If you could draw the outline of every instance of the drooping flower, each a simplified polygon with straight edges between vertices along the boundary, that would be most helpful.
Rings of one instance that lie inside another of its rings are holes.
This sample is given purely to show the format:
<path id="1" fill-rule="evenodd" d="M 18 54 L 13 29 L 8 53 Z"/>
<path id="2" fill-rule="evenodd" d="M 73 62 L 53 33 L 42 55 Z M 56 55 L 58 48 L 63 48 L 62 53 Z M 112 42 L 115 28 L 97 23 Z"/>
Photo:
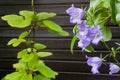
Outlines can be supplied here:
<path id="1" fill-rule="evenodd" d="M 113 63 L 110 63 L 110 67 L 109 70 L 110 70 L 109 74 L 111 74 L 119 72 L 120 69 L 119 66 Z"/>
<path id="2" fill-rule="evenodd" d="M 99 72 L 98 70 L 102 64 L 102 59 L 98 57 L 90 57 L 86 56 L 86 57 L 88 60 L 87 59 L 87 64 L 92 67 L 91 72 L 94 74 L 100 73 Z"/>
<path id="3" fill-rule="evenodd" d="M 88 38 L 83 38 L 85 39 L 82 38 L 78 43 L 78 47 L 82 48 L 82 52 L 90 43 L 90 39 Z"/>
<path id="4" fill-rule="evenodd" d="M 90 31 L 89 29 L 88 36 L 90 37 L 93 44 L 97 45 L 102 38 L 103 40 L 103 36 L 99 26 L 95 26 L 93 29 L 92 27 Z"/>
<path id="5" fill-rule="evenodd" d="M 84 21 L 82 22 L 80 23 L 82 24 L 78 24 L 78 27 L 79 31 L 77 35 L 77 37 L 78 37 L 80 41 L 78 43 L 78 47 L 82 48 L 82 50 L 84 50 L 86 46 L 87 47 L 90 43 L 92 43 L 97 45 L 102 38 L 103 38 L 102 33 L 100 30 L 100 27 L 98 26 L 94 26 L 96 27 L 90 28 Z"/>
<path id="6" fill-rule="evenodd" d="M 80 23 L 82 18 L 83 18 L 84 14 L 84 13 L 83 9 L 78 8 L 74 7 L 74 4 L 72 4 L 71 7 L 66 10 L 66 13 L 70 15 L 70 22 L 73 23 L 78 23 L 79 24 Z"/>
<path id="7" fill-rule="evenodd" d="M 86 24 L 83 20 L 80 25 L 79 23 L 78 26 L 79 31 L 77 35 L 77 37 L 78 37 L 80 41 L 78 43 L 78 47 L 82 48 L 83 51 L 85 48 L 86 47 L 90 44 L 91 40 L 87 35 L 88 34 L 88 30 L 91 28 L 87 26 L 89 25 L 86 25 Z"/>

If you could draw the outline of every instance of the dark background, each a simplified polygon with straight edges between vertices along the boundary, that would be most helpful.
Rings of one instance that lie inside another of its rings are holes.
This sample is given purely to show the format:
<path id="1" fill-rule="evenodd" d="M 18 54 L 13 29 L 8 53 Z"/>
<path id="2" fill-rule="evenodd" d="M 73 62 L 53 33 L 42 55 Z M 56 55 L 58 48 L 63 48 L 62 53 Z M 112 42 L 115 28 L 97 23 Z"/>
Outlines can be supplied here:
<path id="1" fill-rule="evenodd" d="M 88 7 L 89 1 L 90 0 L 35 0 L 35 10 L 39 12 L 42 11 L 53 12 L 57 13 L 57 15 L 54 19 L 53 17 L 52 20 L 59 24 L 63 27 L 63 29 L 69 32 L 71 36 L 67 37 L 63 37 L 56 35 L 48 33 L 46 30 L 36 30 L 36 39 L 37 41 L 47 45 L 48 47 L 46 51 L 50 51 L 53 52 L 53 56 L 52 56 L 45 58 L 44 59 L 44 60 L 48 66 L 49 66 L 54 70 L 59 72 L 59 76 L 56 77 L 56 80 L 120 80 L 120 78 L 119 73 L 114 75 L 108 75 L 109 71 L 109 68 L 108 63 L 110 60 L 111 61 L 115 62 L 111 59 L 109 59 L 107 60 L 109 61 L 105 63 L 103 63 L 107 65 L 102 65 L 102 67 L 100 69 L 101 74 L 93 75 L 90 70 L 92 68 L 88 66 L 87 67 L 86 60 L 83 52 L 82 54 L 81 51 L 77 46 L 77 42 L 74 49 L 74 54 L 72 55 L 69 48 L 71 39 L 73 35 L 72 32 L 73 25 L 69 23 L 69 17 L 65 12 L 66 9 L 69 8 L 72 3 L 74 3 L 76 7 Z M 12 68 L 12 64 L 17 62 L 16 55 L 17 57 L 17 52 L 23 48 L 22 46 L 20 47 L 14 48 L 10 46 L 6 46 L 7 43 L 11 38 L 16 37 L 23 31 L 27 29 L 20 29 L 12 28 L 5 22 L 0 19 L 0 78 L 1 78 L 7 74 L 15 70 Z M 30 4 L 31 0 L 0 0 L 0 16 L 2 16 L 6 14 L 14 14 L 19 12 L 19 10 L 27 10 L 25 9 L 31 10 L 31 8 Z M 106 25 L 110 27 L 112 31 L 113 37 L 113 39 L 107 43 L 111 47 L 115 46 L 114 42 L 120 42 L 120 28 L 117 26 L 113 25 L 108 22 Z M 89 56 L 99 56 L 102 52 L 103 56 L 108 53 L 103 44 L 99 42 L 99 46 L 94 46 L 97 51 L 97 52 L 92 53 L 88 53 Z M 120 59 L 120 57 L 117 58 Z"/>

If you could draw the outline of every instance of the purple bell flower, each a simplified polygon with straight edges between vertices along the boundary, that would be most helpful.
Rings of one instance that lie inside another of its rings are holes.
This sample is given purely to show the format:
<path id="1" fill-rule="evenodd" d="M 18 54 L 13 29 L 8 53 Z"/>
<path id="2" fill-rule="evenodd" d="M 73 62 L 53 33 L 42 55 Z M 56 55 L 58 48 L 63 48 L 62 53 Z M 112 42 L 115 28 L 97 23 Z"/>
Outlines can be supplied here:
<path id="1" fill-rule="evenodd" d="M 82 48 L 82 52 L 85 48 L 86 47 L 90 44 L 91 40 L 87 35 L 88 34 L 88 30 L 91 28 L 87 26 L 89 25 L 85 25 L 87 24 L 83 21 L 81 24 L 78 24 L 79 33 L 77 34 L 77 38 L 78 37 L 80 41 L 78 43 L 78 47 Z"/>
<path id="2" fill-rule="evenodd" d="M 93 28 L 90 29 L 92 30 L 89 30 L 88 35 L 91 39 L 93 44 L 97 45 L 102 38 L 103 40 L 103 36 L 101 30 L 100 32 L 100 28 L 101 27 L 97 26 Z"/>
<path id="3" fill-rule="evenodd" d="M 83 37 L 78 43 L 78 47 L 82 48 L 82 52 L 85 48 L 86 47 L 90 44 L 90 39 L 88 38 L 83 39 Z"/>
<path id="4" fill-rule="evenodd" d="M 87 60 L 87 64 L 90 66 L 92 66 L 91 72 L 94 74 L 100 73 L 99 72 L 98 70 L 99 68 L 102 64 L 102 59 L 101 59 L 98 57 L 88 57 L 86 54 L 86 58 L 89 60 Z"/>
<path id="5" fill-rule="evenodd" d="M 66 10 L 66 13 L 70 15 L 70 21 L 71 23 L 75 23 L 79 24 L 80 23 L 82 18 L 83 18 L 84 14 L 84 13 L 83 9 L 78 8 L 74 7 L 74 4 L 72 4 L 71 7 Z"/>
<path id="6" fill-rule="evenodd" d="M 113 63 L 110 63 L 110 69 L 109 67 L 110 72 L 109 73 L 110 75 L 114 73 L 116 73 L 120 70 L 119 66 Z"/>
<path id="7" fill-rule="evenodd" d="M 97 45 L 102 38 L 103 38 L 102 33 L 100 30 L 100 27 L 98 26 L 91 28 L 87 25 L 86 24 L 84 21 L 82 22 L 80 23 L 82 24 L 78 24 L 78 28 L 79 32 L 77 35 L 77 37 L 78 37 L 80 41 L 78 43 L 78 47 L 82 48 L 82 50 L 84 50 L 86 46 L 87 47 L 90 43 L 96 44 Z"/>

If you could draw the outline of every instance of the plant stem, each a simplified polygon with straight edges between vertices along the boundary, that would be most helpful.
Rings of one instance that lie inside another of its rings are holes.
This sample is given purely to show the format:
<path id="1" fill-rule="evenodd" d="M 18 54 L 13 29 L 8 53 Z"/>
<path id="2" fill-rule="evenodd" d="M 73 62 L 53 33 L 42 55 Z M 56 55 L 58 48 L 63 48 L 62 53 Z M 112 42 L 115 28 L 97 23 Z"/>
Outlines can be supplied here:
<path id="1" fill-rule="evenodd" d="M 102 41 L 107 49 L 108 49 L 109 52 L 111 52 L 111 50 L 107 44 L 106 44 L 104 40 L 102 40 Z"/>
<path id="2" fill-rule="evenodd" d="M 31 7 L 33 12 L 35 13 L 35 9 L 34 6 L 35 8 L 34 4 L 34 0 L 31 0 Z"/>

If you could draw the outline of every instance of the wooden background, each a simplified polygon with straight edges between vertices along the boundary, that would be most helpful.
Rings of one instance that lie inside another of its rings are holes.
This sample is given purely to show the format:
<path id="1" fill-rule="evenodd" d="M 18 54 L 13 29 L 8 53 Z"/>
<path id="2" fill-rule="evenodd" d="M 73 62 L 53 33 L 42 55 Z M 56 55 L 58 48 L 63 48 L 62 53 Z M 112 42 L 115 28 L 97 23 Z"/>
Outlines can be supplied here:
<path id="1" fill-rule="evenodd" d="M 120 75 L 118 74 L 112 75 L 108 75 L 109 69 L 108 64 L 110 64 L 108 62 L 104 63 L 108 65 L 103 65 L 102 66 L 100 69 L 101 74 L 93 75 L 90 70 L 92 68 L 88 66 L 87 67 L 86 60 L 84 54 L 82 54 L 79 48 L 78 48 L 76 44 L 75 47 L 74 54 L 72 55 L 69 48 L 71 39 L 73 35 L 72 32 L 73 25 L 69 23 L 69 17 L 65 12 L 66 9 L 69 8 L 72 3 L 73 3 L 78 7 L 88 7 L 89 1 L 90 0 L 35 0 L 35 7 L 36 11 L 40 12 L 41 11 L 56 12 L 57 14 L 58 15 L 54 18 L 51 19 L 62 26 L 64 30 L 68 31 L 70 34 L 70 36 L 68 37 L 62 37 L 57 35 L 51 34 L 44 30 L 41 31 L 39 30 L 36 31 L 36 40 L 39 42 L 46 44 L 48 47 L 46 51 L 50 51 L 54 53 L 53 56 L 45 58 L 44 59 L 44 60 L 48 66 L 49 66 L 56 71 L 60 72 L 59 73 L 59 76 L 56 77 L 56 80 L 120 80 Z M 9 47 L 11 46 L 6 46 L 7 43 L 11 38 L 16 37 L 23 31 L 26 29 L 17 29 L 9 27 L 6 22 L 5 22 L 0 19 L 0 78 L 1 78 L 8 73 L 12 72 L 14 70 L 11 65 L 17 61 L 16 56 L 17 56 L 17 52 L 23 48 L 21 47 L 15 48 Z M 27 10 L 25 9 L 31 10 L 30 4 L 31 0 L 0 0 L 0 16 L 2 16 L 6 14 L 11 14 L 18 13 L 19 10 Z M 114 42 L 120 42 L 120 28 L 116 26 L 111 24 L 108 22 L 106 25 L 110 26 L 111 30 L 112 30 L 113 38 L 109 43 L 108 41 L 109 46 L 115 46 Z M 103 56 L 107 53 L 108 53 L 102 43 L 99 43 L 99 46 L 94 46 L 97 51 L 98 52 L 87 54 L 90 56 L 99 56 L 100 52 L 101 54 L 102 52 Z M 107 59 L 110 61 L 112 61 L 112 59 Z M 120 60 L 120 57 L 118 57 L 119 58 Z"/>

